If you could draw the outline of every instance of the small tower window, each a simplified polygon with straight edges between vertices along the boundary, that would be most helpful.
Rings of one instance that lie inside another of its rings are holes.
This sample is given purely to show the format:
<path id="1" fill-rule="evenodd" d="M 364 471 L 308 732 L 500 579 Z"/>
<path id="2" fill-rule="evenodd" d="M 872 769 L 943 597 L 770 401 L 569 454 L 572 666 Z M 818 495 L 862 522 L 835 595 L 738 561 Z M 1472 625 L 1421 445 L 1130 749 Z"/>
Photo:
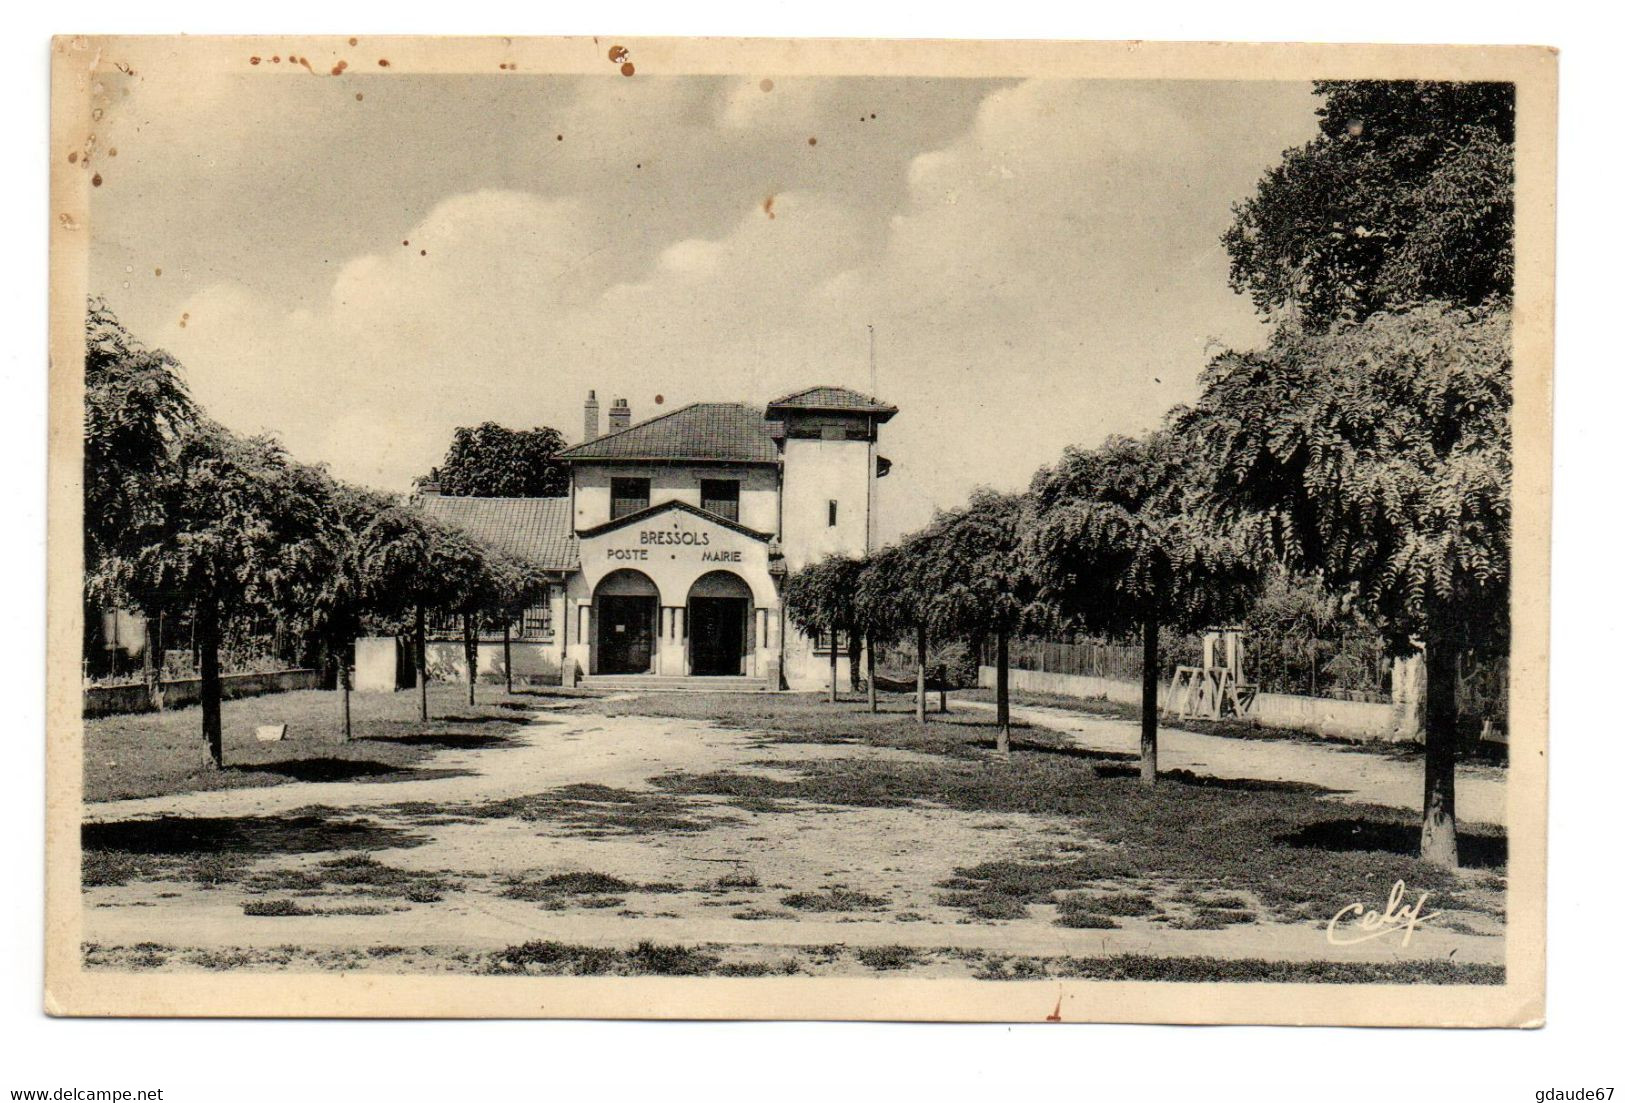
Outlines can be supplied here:
<path id="1" fill-rule="evenodd" d="M 837 524 L 838 510 L 838 504 L 837 500 L 831 499 L 828 503 L 827 521 L 828 527 L 835 527 Z"/>

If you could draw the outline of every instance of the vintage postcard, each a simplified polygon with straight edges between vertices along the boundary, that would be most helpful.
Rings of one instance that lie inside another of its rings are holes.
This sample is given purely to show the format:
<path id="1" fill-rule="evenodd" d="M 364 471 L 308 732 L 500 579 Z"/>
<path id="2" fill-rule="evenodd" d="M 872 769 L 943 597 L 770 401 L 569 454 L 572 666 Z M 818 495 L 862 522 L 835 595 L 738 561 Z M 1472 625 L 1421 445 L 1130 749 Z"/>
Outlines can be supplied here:
<path id="1" fill-rule="evenodd" d="M 47 1011 L 62 1015 L 768 1018 L 1528 1026 L 1544 1021 L 1547 626 L 1557 57 L 1550 49 L 1232 44 L 356 38 L 58 38 L 53 45 Z"/>

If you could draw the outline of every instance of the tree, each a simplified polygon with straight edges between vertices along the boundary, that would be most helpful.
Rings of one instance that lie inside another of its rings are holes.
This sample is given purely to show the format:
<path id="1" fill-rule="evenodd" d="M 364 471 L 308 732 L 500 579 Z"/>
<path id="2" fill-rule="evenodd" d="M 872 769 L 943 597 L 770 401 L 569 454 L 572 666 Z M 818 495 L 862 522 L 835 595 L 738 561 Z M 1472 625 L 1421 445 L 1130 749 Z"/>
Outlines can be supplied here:
<path id="1" fill-rule="evenodd" d="M 1096 450 L 1068 449 L 1055 467 L 1043 469 L 1034 477 L 1031 493 L 1038 520 L 1030 532 L 1028 550 L 1044 594 L 1060 615 L 1092 632 L 1108 635 L 1140 634 L 1143 651 L 1141 718 L 1141 781 L 1148 786 L 1156 782 L 1160 629 L 1193 630 L 1231 619 L 1245 609 L 1257 583 L 1257 573 L 1237 538 L 1199 511 L 1204 472 L 1194 461 L 1184 439 L 1164 429 L 1139 440 L 1114 436 Z"/>
<path id="2" fill-rule="evenodd" d="M 405 550 L 417 545 L 417 535 L 409 524 L 403 524 L 396 504 L 385 496 L 333 480 L 323 468 L 294 465 L 290 469 L 291 482 L 318 508 L 321 523 L 309 534 L 307 546 L 297 560 L 304 567 L 294 589 L 296 607 L 287 612 L 304 623 L 323 657 L 335 661 L 338 684 L 343 696 L 344 739 L 351 738 L 349 650 L 369 619 L 397 619 L 407 610 L 399 567 Z"/>
<path id="3" fill-rule="evenodd" d="M 464 612 L 465 656 L 468 668 L 469 704 L 473 705 L 478 657 L 478 635 L 482 629 L 500 626 L 503 632 L 505 678 L 507 691 L 512 692 L 510 632 L 512 621 L 538 600 L 538 596 L 546 592 L 547 579 L 544 573 L 529 563 L 485 546 L 480 571 L 475 585 L 467 595 Z"/>
<path id="4" fill-rule="evenodd" d="M 980 489 L 973 492 L 967 508 L 938 516 L 924 538 L 928 563 L 925 584 L 932 596 L 927 611 L 931 628 L 941 636 L 995 637 L 997 650 L 996 711 L 998 752 L 1008 754 L 1010 733 L 1008 643 L 1010 635 L 1040 614 L 1035 586 L 1023 549 L 1023 532 L 1030 524 L 1025 497 Z M 923 636 L 920 657 L 922 668 L 925 661 Z M 924 678 L 921 682 L 922 710 Z"/>
<path id="5" fill-rule="evenodd" d="M 194 429 L 200 416 L 183 381 L 179 364 L 166 352 L 148 350 L 124 329 L 103 301 L 91 300 L 86 321 L 84 476 L 85 585 L 87 600 L 104 607 L 124 605 L 138 609 L 148 620 L 142 668 L 152 706 L 161 708 L 159 616 L 180 603 L 181 597 L 144 584 L 132 571 L 143 550 L 168 541 L 172 525 L 167 510 L 167 488 L 173 476 L 173 455 L 182 436 Z"/>
<path id="6" fill-rule="evenodd" d="M 454 496 L 509 497 L 558 497 L 569 493 L 568 467 L 554 458 L 566 444 L 558 431 L 547 426 L 524 430 L 511 430 L 490 421 L 473 428 L 458 428 L 441 465 L 418 482 L 438 484 L 441 493 Z"/>
<path id="7" fill-rule="evenodd" d="M 1347 587 L 1398 657 L 1423 648 L 1427 687 L 1422 858 L 1452 868 L 1457 860 L 1454 808 L 1457 660 L 1464 646 L 1502 642 L 1510 629 L 1510 312 L 1495 303 L 1472 309 L 1433 304 L 1312 335 L 1284 333 L 1265 352 L 1221 355 L 1208 367 L 1199 404 L 1181 417 L 1181 431 L 1204 444 L 1212 467 L 1224 474 L 1209 487 L 1215 505 L 1250 527 L 1254 539 L 1294 568 L 1320 571 L 1332 587 Z"/>
<path id="8" fill-rule="evenodd" d="M 791 573 L 785 582 L 781 598 L 784 613 L 797 628 L 815 639 L 819 633 L 827 633 L 830 641 L 830 677 L 829 700 L 832 705 L 838 701 L 839 634 L 853 631 L 856 618 L 854 602 L 863 564 L 847 555 L 833 554 Z"/>
<path id="9" fill-rule="evenodd" d="M 192 602 L 200 660 L 202 731 L 214 764 L 222 765 L 220 650 L 222 626 L 228 618 L 253 611 L 295 608 L 297 581 L 308 573 L 312 545 L 322 522 L 319 507 L 290 476 L 286 458 L 279 445 L 269 438 L 239 438 L 218 425 L 203 422 L 180 437 L 171 471 L 162 486 L 166 538 L 138 549 L 128 564 L 128 575 L 144 593 L 186 596 Z"/>
<path id="10" fill-rule="evenodd" d="M 1250 295 L 1259 312 L 1287 311 L 1310 330 L 1322 330 L 1338 319 L 1360 320 L 1376 312 L 1435 298 L 1468 305 L 1511 294 L 1513 266 L 1513 160 L 1515 87 L 1509 83 L 1365 81 L 1316 81 L 1321 133 L 1301 148 L 1292 150 L 1260 181 L 1256 194 L 1234 208 L 1234 222 L 1224 236 L 1233 289 Z"/>
<path id="11" fill-rule="evenodd" d="M 368 615 L 396 625 L 410 617 L 412 662 L 419 694 L 420 720 L 428 720 L 425 608 L 440 604 L 444 597 L 445 578 L 438 574 L 434 548 L 441 528 L 418 511 L 392 503 L 374 513 L 363 540 L 363 575 L 366 581 Z"/>
<path id="12" fill-rule="evenodd" d="M 874 655 L 878 646 L 897 642 L 911 634 L 915 637 L 917 655 L 916 720 L 926 724 L 925 704 L 928 636 L 934 583 L 930 572 L 933 553 L 930 546 L 930 528 L 866 556 L 857 584 L 855 599 L 855 616 L 869 639 L 870 711 L 876 711 Z"/>

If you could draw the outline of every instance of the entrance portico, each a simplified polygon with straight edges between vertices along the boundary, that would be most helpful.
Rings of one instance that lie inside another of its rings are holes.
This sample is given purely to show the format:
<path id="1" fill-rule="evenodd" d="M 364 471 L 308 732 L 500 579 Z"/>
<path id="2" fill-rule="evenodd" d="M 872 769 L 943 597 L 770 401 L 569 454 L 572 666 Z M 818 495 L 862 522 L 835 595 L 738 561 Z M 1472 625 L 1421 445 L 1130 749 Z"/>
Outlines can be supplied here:
<path id="1" fill-rule="evenodd" d="M 572 637 L 589 675 L 651 674 L 666 677 L 738 677 L 778 682 L 783 644 L 778 590 L 771 572 L 771 536 L 678 501 L 669 501 L 578 533 L 581 567 L 580 583 L 572 599 L 575 613 Z"/>

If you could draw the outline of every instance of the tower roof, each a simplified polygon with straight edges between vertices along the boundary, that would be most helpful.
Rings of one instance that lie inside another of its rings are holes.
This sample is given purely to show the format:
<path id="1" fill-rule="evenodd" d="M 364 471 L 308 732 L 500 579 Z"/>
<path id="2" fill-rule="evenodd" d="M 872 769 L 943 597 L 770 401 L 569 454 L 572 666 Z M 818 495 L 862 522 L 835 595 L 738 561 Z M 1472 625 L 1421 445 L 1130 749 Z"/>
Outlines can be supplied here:
<path id="1" fill-rule="evenodd" d="M 818 385 L 774 400 L 767 405 L 767 417 L 772 418 L 780 411 L 834 411 L 850 413 L 866 413 L 874 416 L 881 422 L 887 421 L 898 412 L 897 407 L 883 402 L 873 397 L 840 386 Z"/>

